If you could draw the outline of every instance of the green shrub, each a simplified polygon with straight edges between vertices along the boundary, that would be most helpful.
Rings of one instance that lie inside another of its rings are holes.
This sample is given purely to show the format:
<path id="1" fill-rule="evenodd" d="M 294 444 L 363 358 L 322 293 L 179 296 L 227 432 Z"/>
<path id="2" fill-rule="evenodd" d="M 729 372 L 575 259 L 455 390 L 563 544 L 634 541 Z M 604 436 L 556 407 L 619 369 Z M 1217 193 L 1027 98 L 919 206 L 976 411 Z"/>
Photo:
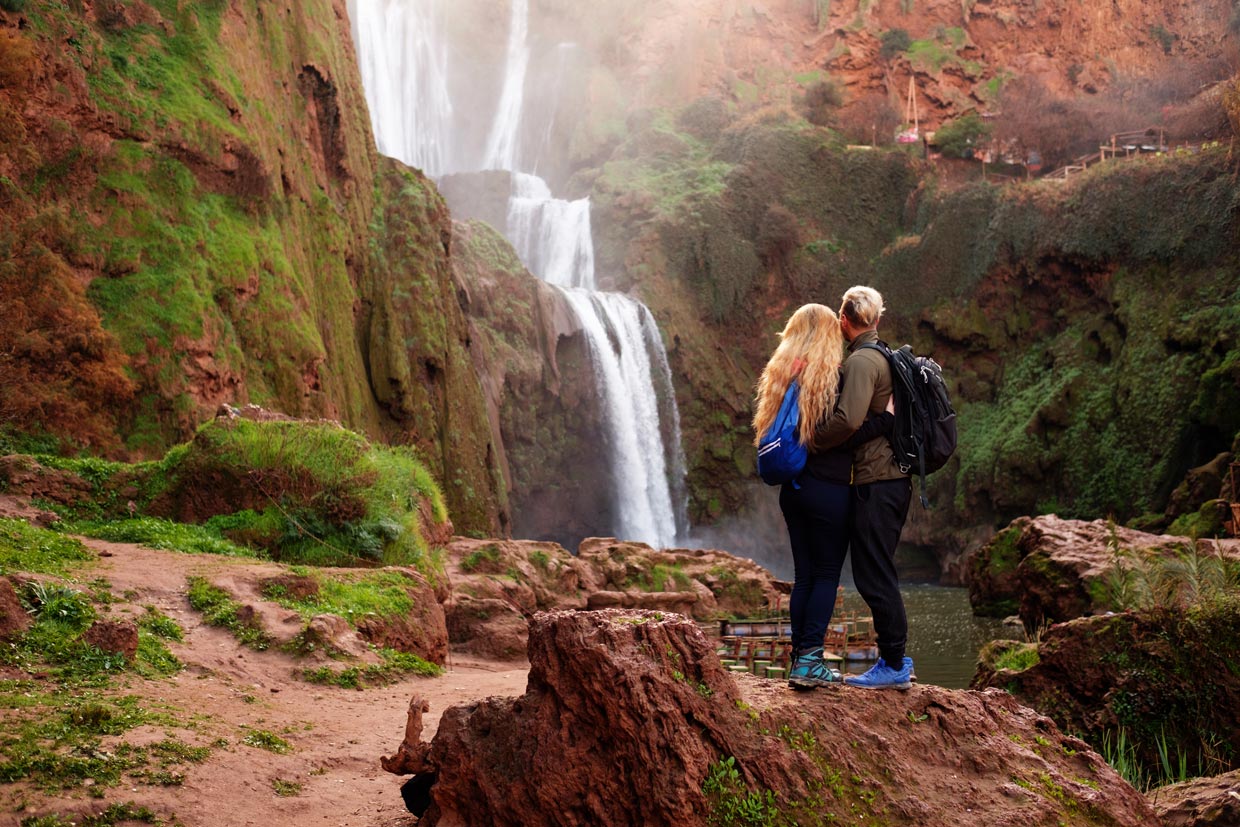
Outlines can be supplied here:
<path id="1" fill-rule="evenodd" d="M 910 47 L 912 40 L 908 32 L 903 29 L 894 29 L 883 32 L 880 38 L 880 55 L 883 60 L 889 60 L 906 52 Z"/>
<path id="2" fill-rule="evenodd" d="M 944 156 L 954 158 L 972 157 L 974 151 L 990 133 L 990 127 L 975 113 L 970 113 L 948 123 L 937 130 L 933 139 Z"/>
<path id="3" fill-rule="evenodd" d="M 1154 24 L 1149 30 L 1149 34 L 1160 46 L 1165 54 L 1171 54 L 1174 43 L 1179 37 L 1160 24 Z"/>
<path id="4" fill-rule="evenodd" d="M 1039 662 L 1038 648 L 1036 644 L 1025 644 L 1005 651 L 997 657 L 994 665 L 997 670 L 1023 671 Z"/>
<path id="5" fill-rule="evenodd" d="M 832 123 L 836 112 L 844 102 L 844 94 L 842 86 L 833 80 L 823 80 L 812 85 L 806 90 L 805 101 L 805 117 L 810 123 L 820 126 L 827 126 Z"/>
<path id="6" fill-rule="evenodd" d="M 0 9 L 10 12 L 22 12 L 26 8 L 27 0 L 0 0 Z"/>
<path id="7" fill-rule="evenodd" d="M 266 650 L 270 645 L 270 639 L 266 632 L 251 623 L 243 621 L 240 611 L 242 605 L 233 600 L 227 592 L 212 585 L 202 577 L 194 577 L 189 580 L 187 596 L 191 607 L 203 614 L 205 620 L 208 624 L 228 629 L 242 644 L 258 651 Z"/>

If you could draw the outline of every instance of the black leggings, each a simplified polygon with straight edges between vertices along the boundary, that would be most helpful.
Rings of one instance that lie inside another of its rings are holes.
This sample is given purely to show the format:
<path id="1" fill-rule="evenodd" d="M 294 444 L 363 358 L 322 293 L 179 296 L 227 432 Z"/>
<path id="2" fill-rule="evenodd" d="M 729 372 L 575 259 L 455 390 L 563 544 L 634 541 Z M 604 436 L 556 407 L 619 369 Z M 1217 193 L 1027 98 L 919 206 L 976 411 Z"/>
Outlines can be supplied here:
<path id="1" fill-rule="evenodd" d="M 895 565 L 895 552 L 907 514 L 911 497 L 911 484 L 908 478 L 857 485 L 853 487 L 853 521 L 850 540 L 852 567 L 856 588 L 870 609 L 874 623 L 880 655 L 889 666 L 900 670 L 905 651 L 908 629 L 907 620 Z"/>
<path id="2" fill-rule="evenodd" d="M 787 525 L 794 563 L 794 583 L 790 599 L 792 645 L 795 650 L 803 651 L 821 647 L 832 616 L 842 568 L 848 550 L 849 486 L 842 483 L 825 482 L 806 474 L 799 480 L 800 489 L 785 483 L 780 494 L 780 505 Z"/>

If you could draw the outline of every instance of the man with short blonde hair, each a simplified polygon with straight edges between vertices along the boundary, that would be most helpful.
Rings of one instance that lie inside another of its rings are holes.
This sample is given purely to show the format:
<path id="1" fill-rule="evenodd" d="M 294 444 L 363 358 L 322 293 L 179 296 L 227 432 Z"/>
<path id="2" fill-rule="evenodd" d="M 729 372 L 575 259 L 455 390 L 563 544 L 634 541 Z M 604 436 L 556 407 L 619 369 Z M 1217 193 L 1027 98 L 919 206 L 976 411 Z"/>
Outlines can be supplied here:
<path id="1" fill-rule="evenodd" d="M 913 663 L 904 653 L 907 640 L 907 620 L 895 565 L 895 552 L 911 500 L 910 476 L 897 464 L 889 439 L 880 436 L 856 448 L 853 458 L 852 519 L 850 547 L 855 585 L 871 610 L 881 658 L 863 675 L 845 677 L 845 683 L 866 688 L 910 688 Z M 823 451 L 846 441 L 862 424 L 868 414 L 884 411 L 893 393 L 893 375 L 884 347 L 880 345 L 876 328 L 884 310 L 882 297 L 875 289 L 858 285 L 844 293 L 839 320 L 850 351 L 841 371 L 841 389 L 835 411 L 817 429 L 812 450 Z"/>

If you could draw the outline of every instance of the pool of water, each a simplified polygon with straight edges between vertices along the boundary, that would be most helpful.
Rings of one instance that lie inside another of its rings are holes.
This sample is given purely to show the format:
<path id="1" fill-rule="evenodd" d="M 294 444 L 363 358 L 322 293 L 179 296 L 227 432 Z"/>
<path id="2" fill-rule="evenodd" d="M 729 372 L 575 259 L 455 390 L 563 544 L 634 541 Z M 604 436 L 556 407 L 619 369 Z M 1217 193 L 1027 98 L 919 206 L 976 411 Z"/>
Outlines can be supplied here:
<path id="1" fill-rule="evenodd" d="M 1006 627 L 997 619 L 973 617 L 966 588 L 913 584 L 902 587 L 909 627 L 908 655 L 914 659 L 915 672 L 919 682 L 951 688 L 966 688 L 976 669 L 978 651 L 986 642 L 996 639 L 1020 637 L 1020 630 Z M 847 610 L 863 612 L 865 604 L 855 590 L 846 584 L 843 603 Z M 847 663 L 847 672 L 858 673 L 865 671 L 872 664 L 861 662 Z"/>

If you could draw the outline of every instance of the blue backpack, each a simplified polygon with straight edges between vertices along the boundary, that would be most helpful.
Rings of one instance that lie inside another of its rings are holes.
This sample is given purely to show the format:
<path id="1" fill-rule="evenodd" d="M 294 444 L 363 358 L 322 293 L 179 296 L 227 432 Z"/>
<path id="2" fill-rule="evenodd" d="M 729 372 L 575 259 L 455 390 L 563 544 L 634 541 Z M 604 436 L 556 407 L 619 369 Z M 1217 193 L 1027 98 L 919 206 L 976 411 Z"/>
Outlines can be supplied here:
<path id="1" fill-rule="evenodd" d="M 786 391 L 778 414 L 759 442 L 757 457 L 758 472 L 763 481 L 770 485 L 780 485 L 790 482 L 797 487 L 795 480 L 804 470 L 807 460 L 807 448 L 798 440 L 799 408 L 799 383 L 793 379 Z"/>

